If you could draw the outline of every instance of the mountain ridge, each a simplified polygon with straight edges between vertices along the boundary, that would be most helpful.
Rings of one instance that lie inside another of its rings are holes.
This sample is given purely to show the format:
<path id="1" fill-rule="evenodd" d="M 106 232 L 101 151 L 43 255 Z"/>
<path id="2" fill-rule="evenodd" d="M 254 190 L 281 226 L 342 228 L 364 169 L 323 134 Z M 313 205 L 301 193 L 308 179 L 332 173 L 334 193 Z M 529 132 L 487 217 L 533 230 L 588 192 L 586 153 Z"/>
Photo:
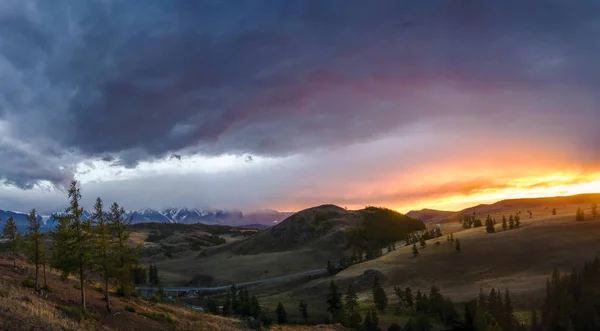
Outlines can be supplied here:
<path id="1" fill-rule="evenodd" d="M 148 208 L 126 211 L 126 217 L 131 217 L 134 224 L 143 223 L 176 223 L 189 224 L 200 223 L 210 225 L 223 225 L 236 226 L 255 225 L 268 227 L 281 221 L 294 213 L 288 212 L 281 212 L 274 210 L 266 210 L 244 213 L 238 210 L 228 210 L 214 209 L 208 210 L 197 208 L 181 208 L 167 208 L 159 210 Z M 11 217 L 15 220 L 20 231 L 24 231 L 28 227 L 27 213 L 4 210 L 0 209 L 0 222 L 5 221 Z M 54 227 L 57 221 L 53 215 L 60 214 L 60 212 L 50 215 L 38 215 L 42 231 L 51 231 Z M 92 212 L 88 210 L 84 210 L 83 215 L 84 220 L 92 216 Z"/>

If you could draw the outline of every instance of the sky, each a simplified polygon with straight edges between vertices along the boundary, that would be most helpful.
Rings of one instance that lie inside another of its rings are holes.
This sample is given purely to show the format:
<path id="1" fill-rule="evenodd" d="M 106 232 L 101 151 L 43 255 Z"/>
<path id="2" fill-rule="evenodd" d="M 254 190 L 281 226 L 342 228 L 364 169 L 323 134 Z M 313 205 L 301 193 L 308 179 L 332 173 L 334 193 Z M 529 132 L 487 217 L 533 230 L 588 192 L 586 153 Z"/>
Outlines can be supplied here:
<path id="1" fill-rule="evenodd" d="M 600 1 L 474 1 L 335 0 L 243 1 L 207 0 L 152 1 L 148 0 L 54 1 L 5 0 L 0 2 L 0 209 L 58 211 L 67 204 L 65 189 L 73 179 L 80 183 L 84 205 L 90 207 L 97 196 L 130 209 L 175 207 L 297 210 L 329 202 L 353 209 L 375 204 L 405 211 L 427 207 L 450 210 L 510 198 L 600 192 Z"/>

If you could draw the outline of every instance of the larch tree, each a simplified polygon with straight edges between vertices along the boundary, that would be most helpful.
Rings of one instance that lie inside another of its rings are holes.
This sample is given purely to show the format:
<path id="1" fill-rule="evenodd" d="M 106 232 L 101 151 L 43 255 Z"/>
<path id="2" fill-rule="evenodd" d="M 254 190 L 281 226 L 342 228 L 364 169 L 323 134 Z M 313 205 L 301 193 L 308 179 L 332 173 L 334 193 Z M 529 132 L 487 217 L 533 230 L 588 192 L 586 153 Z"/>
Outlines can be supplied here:
<path id="1" fill-rule="evenodd" d="M 342 304 L 341 294 L 338 289 L 334 281 L 330 281 L 329 292 L 327 302 L 328 306 L 327 310 L 331 315 L 333 323 L 337 323 L 343 321 L 344 317 L 343 302 Z"/>
<path id="2" fill-rule="evenodd" d="M 358 298 L 357 294 L 351 283 L 348 287 L 345 297 L 345 306 L 344 304 L 345 311 L 348 317 L 349 326 L 352 328 L 357 329 L 359 328 L 362 321 L 362 318 L 359 311 L 358 312 L 359 307 Z"/>
<path id="3" fill-rule="evenodd" d="M 502 226 L 503 230 L 507 230 L 508 226 L 506 217 L 504 216 L 506 215 L 503 215 L 502 220 Z"/>
<path id="4" fill-rule="evenodd" d="M 308 316 L 309 318 L 308 311 L 308 307 L 307 303 L 303 300 L 301 300 L 299 304 L 299 311 L 305 324 L 307 324 Z"/>
<path id="5" fill-rule="evenodd" d="M 591 210 L 591 214 L 592 218 L 596 218 L 598 215 L 598 208 L 597 203 L 593 203 L 592 206 Z"/>
<path id="6" fill-rule="evenodd" d="M 416 245 L 416 244 L 417 243 L 413 244 L 412 253 L 414 257 L 417 257 L 419 255 L 419 251 Z"/>
<path id="7" fill-rule="evenodd" d="M 287 314 L 283 305 L 280 301 L 276 309 L 277 318 L 278 324 L 285 324 L 287 321 Z"/>
<path id="8" fill-rule="evenodd" d="M 53 252 L 53 262 L 55 267 L 60 270 L 65 278 L 72 274 L 78 277 L 79 283 L 82 309 L 86 309 L 85 283 L 89 274 L 93 269 L 94 265 L 95 241 L 91 219 L 83 219 L 83 209 L 80 204 L 81 196 L 80 190 L 76 181 L 72 181 L 68 193 L 70 204 L 62 215 L 57 215 L 58 220 L 58 224 L 56 228 L 56 237 L 55 246 Z"/>
<path id="9" fill-rule="evenodd" d="M 35 290 L 40 293 L 39 274 L 40 266 L 42 265 L 43 253 L 43 239 L 44 235 L 40 231 L 40 220 L 38 217 L 35 208 L 27 215 L 28 225 L 28 231 L 27 237 L 28 245 L 27 250 L 29 259 L 35 266 Z"/>
<path id="10" fill-rule="evenodd" d="M 103 209 L 103 201 L 98 197 L 95 204 L 92 218 L 95 224 L 94 232 L 96 245 L 94 259 L 95 268 L 100 274 L 104 283 L 104 293 L 106 304 L 106 308 L 109 313 L 111 312 L 111 308 L 109 288 L 109 281 L 113 275 L 114 255 L 112 236 L 109 222 Z"/>
<path id="11" fill-rule="evenodd" d="M 379 279 L 376 275 L 373 282 L 372 294 L 374 303 L 377 308 L 378 309 L 383 312 L 387 307 L 388 303 L 388 299 L 386 294 L 380 283 Z"/>
<path id="12" fill-rule="evenodd" d="M 118 292 L 125 296 L 129 295 L 132 290 L 132 270 L 134 266 L 138 264 L 138 258 L 134 248 L 129 245 L 128 242 L 130 235 L 129 228 L 132 220 L 131 217 L 126 217 L 126 211 L 115 202 L 110 208 L 110 212 L 108 216 L 110 224 L 111 231 L 113 235 L 116 264 L 115 271 L 117 275 L 119 286 Z"/>
<path id="13" fill-rule="evenodd" d="M 16 223 L 11 216 L 7 221 L 3 229 L 3 235 L 7 240 L 6 246 L 7 246 L 11 258 L 13 262 L 13 267 L 16 268 L 16 259 L 18 254 L 22 239 L 21 238 L 21 234 L 18 230 Z"/>
<path id="14" fill-rule="evenodd" d="M 488 215 L 486 221 L 486 229 L 487 233 L 495 233 L 495 229 L 494 222 L 491 217 L 492 216 Z"/>
<path id="15" fill-rule="evenodd" d="M 347 313 L 349 313 L 353 312 L 359 308 L 358 299 L 358 298 L 357 294 L 352 285 L 353 284 L 350 284 L 345 295 L 345 303 L 344 307 Z"/>

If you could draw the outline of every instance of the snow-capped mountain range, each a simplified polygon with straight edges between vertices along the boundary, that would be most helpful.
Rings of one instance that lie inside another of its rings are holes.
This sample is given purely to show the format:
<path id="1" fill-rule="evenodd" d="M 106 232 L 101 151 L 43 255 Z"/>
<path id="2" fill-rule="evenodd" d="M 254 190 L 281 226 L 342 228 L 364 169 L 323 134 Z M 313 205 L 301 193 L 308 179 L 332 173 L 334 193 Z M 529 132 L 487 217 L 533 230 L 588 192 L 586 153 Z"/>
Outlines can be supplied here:
<path id="1" fill-rule="evenodd" d="M 128 211 L 126 217 L 132 217 L 132 223 L 147 223 L 151 222 L 164 223 L 179 223 L 190 224 L 199 223 L 213 225 L 229 225 L 238 226 L 250 224 L 260 224 L 270 226 L 285 219 L 293 213 L 287 212 L 281 212 L 274 210 L 263 210 L 252 212 L 244 213 L 238 210 L 211 210 L 183 208 L 169 208 L 161 210 L 148 209 Z M 11 216 L 15 220 L 19 228 L 23 231 L 28 225 L 27 214 L 21 212 L 17 212 L 0 210 L 0 225 Z M 48 231 L 54 228 L 56 220 L 50 215 L 38 217 L 42 224 L 42 229 Z M 83 219 L 91 217 L 92 213 L 88 210 L 84 210 Z"/>

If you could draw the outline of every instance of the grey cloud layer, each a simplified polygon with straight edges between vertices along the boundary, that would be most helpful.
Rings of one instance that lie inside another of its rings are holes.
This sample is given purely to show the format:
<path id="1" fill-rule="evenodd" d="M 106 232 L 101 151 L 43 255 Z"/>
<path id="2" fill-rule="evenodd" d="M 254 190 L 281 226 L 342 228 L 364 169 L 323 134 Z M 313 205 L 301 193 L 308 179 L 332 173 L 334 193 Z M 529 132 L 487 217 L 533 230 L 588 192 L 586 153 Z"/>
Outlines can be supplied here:
<path id="1" fill-rule="evenodd" d="M 512 116 L 539 116 L 549 111 L 563 116 L 579 115 L 583 118 L 567 130 L 582 137 L 582 145 L 597 147 L 600 142 L 597 130 L 578 130 L 579 123 L 587 128 L 600 118 L 598 95 L 600 80 L 600 6 L 599 2 L 523 1 L 294 1 L 17 1 L 0 4 L 0 120 L 10 125 L 9 139 L 0 140 L 0 180 L 27 189 L 42 179 L 61 184 L 73 177 L 71 165 L 78 160 L 96 158 L 133 168 L 141 160 L 192 153 L 218 154 L 229 153 L 280 156 L 367 140 L 416 122 L 444 116 L 496 117 L 500 111 Z M 567 110 L 535 106 L 510 110 L 501 103 L 489 104 L 495 91 L 523 91 L 528 102 L 572 100 Z M 480 98 L 481 103 L 468 102 L 434 93 L 448 90 Z M 562 86 L 577 90 L 583 97 L 575 99 L 569 92 L 555 93 Z M 6 141 L 18 141 L 30 147 L 25 151 Z"/>

